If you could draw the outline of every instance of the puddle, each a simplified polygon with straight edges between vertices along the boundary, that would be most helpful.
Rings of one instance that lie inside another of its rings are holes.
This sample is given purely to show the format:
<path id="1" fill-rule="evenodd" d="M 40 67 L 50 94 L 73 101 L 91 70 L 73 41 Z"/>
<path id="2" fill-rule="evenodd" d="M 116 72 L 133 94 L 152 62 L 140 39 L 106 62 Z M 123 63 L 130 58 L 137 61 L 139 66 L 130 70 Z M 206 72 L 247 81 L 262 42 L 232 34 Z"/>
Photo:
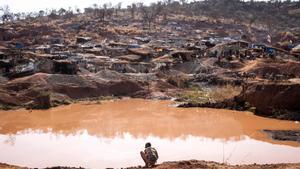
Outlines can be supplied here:
<path id="1" fill-rule="evenodd" d="M 80 103 L 58 107 L 47 110 L 37 110 L 31 111 L 22 109 L 10 111 L 0 111 L 0 162 L 30 167 L 69 166 L 80 166 L 90 168 L 121 167 L 143 165 L 139 152 L 143 149 L 145 142 L 151 142 L 157 149 L 160 155 L 159 162 L 167 161 L 196 159 L 231 163 L 229 164 L 272 163 L 281 163 L 300 162 L 300 144 L 296 142 L 275 141 L 268 138 L 261 130 L 266 129 L 279 129 L 283 130 L 292 129 L 300 129 L 300 123 L 265 118 L 256 116 L 249 112 L 243 112 L 203 108 L 177 108 L 169 105 L 175 104 L 171 101 L 161 101 L 137 99 L 126 99 L 112 102 L 104 102 L 100 104 L 90 104 Z"/>

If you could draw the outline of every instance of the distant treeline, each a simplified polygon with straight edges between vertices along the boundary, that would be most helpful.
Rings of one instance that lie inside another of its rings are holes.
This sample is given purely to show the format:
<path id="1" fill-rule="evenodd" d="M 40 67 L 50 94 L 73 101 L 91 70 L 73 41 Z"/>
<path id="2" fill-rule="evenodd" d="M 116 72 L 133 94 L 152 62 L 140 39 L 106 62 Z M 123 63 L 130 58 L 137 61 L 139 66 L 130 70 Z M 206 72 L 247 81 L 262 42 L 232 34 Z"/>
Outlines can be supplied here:
<path id="1" fill-rule="evenodd" d="M 259 24 L 263 24 L 271 30 L 274 29 L 281 29 L 299 27 L 300 23 L 300 1 L 293 1 L 289 0 L 283 1 L 279 0 L 259 1 L 249 0 L 251 1 L 235 0 L 209 0 L 189 2 L 185 0 L 175 1 L 177 0 L 164 0 L 153 3 L 147 6 L 142 3 L 134 3 L 126 7 L 122 7 L 122 3 L 113 6 L 110 2 L 102 5 L 93 4 L 92 7 L 86 8 L 82 11 L 78 8 L 74 9 L 71 8 L 67 9 L 62 8 L 58 10 L 42 10 L 38 12 L 24 13 L 14 13 L 10 12 L 9 6 L 4 6 L 0 8 L 2 14 L 1 18 L 3 23 L 26 19 L 32 19 L 47 16 L 53 18 L 63 16 L 67 18 L 76 15 L 84 13 L 88 14 L 92 13 L 95 17 L 99 17 L 103 20 L 113 17 L 117 17 L 123 12 L 130 13 L 131 18 L 136 18 L 140 17 L 150 24 L 156 20 L 160 16 L 167 20 L 170 15 L 179 14 L 189 16 L 206 16 L 218 19 L 231 19 L 235 22 L 242 22 L 247 23 L 250 25 Z"/>

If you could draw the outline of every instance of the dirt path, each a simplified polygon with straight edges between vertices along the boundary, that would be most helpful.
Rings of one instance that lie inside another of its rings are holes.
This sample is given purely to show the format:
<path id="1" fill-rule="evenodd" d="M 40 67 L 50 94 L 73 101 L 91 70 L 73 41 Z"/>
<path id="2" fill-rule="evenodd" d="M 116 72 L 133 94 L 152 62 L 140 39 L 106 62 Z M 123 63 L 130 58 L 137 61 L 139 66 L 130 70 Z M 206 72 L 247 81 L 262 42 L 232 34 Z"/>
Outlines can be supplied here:
<path id="1" fill-rule="evenodd" d="M 258 58 L 257 60 L 250 61 L 246 64 L 247 65 L 239 70 L 242 72 L 247 72 L 257 66 L 260 61 Z"/>

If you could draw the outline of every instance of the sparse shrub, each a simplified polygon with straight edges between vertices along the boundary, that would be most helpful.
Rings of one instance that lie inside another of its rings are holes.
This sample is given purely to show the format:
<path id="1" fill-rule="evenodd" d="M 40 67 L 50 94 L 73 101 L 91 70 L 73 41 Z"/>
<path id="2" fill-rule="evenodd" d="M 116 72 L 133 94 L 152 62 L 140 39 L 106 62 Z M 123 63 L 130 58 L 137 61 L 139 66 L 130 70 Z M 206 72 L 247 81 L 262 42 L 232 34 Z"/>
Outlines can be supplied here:
<path id="1" fill-rule="evenodd" d="M 219 86 L 211 88 L 204 88 L 196 87 L 192 87 L 185 91 L 179 94 L 178 95 L 178 100 L 181 101 L 192 103 L 200 103 L 215 102 L 222 101 L 226 99 L 232 98 L 235 96 L 239 95 L 241 91 L 241 89 L 242 88 L 229 85 L 225 85 L 227 86 Z"/>
<path id="2" fill-rule="evenodd" d="M 7 105 L 0 104 L 0 110 L 11 110 L 13 108 L 11 106 Z"/>
<path id="3" fill-rule="evenodd" d="M 189 86 L 189 78 L 187 76 L 183 75 L 176 75 L 174 76 L 170 76 L 167 80 L 167 82 L 177 87 L 181 88 L 185 88 Z"/>
<path id="4" fill-rule="evenodd" d="M 209 97 L 207 91 L 203 90 L 202 88 L 196 87 L 192 87 L 188 90 L 185 90 L 185 91 L 179 94 L 178 93 L 178 97 L 179 99 L 177 100 L 191 103 L 204 103 L 209 101 Z"/>
<path id="5" fill-rule="evenodd" d="M 217 101 L 221 101 L 222 100 L 231 98 L 240 94 L 241 91 L 241 87 L 229 85 L 224 85 L 226 86 L 214 87 L 209 93 L 209 97 Z"/>

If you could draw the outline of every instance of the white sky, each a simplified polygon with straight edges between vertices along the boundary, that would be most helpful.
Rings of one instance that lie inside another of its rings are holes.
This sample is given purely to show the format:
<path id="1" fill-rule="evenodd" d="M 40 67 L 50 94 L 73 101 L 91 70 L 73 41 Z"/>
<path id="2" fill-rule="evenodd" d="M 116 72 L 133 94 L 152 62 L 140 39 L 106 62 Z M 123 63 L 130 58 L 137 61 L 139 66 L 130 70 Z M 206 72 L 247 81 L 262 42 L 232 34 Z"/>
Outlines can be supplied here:
<path id="1" fill-rule="evenodd" d="M 130 4 L 134 2 L 142 2 L 145 4 L 150 4 L 151 2 L 155 2 L 158 0 L 0 0 L 0 6 L 8 5 L 9 6 L 11 11 L 14 12 L 30 12 L 48 9 L 58 9 L 62 7 L 66 9 L 70 8 L 71 6 L 73 10 L 75 6 L 82 9 L 86 7 L 90 7 L 94 4 L 102 4 L 110 2 L 114 5 L 115 5 L 120 2 L 122 2 L 122 7 L 125 7 Z"/>
<path id="2" fill-rule="evenodd" d="M 133 3 L 134 2 L 142 2 L 145 4 L 150 4 L 150 3 L 158 1 L 159 0 L 0 0 L 0 7 L 6 5 L 10 7 L 11 12 L 31 12 L 48 9 L 58 9 L 62 7 L 66 9 L 70 7 L 73 9 L 76 7 L 83 9 L 86 7 L 90 7 L 94 4 L 102 4 L 110 2 L 112 5 L 116 5 L 117 3 L 122 2 L 122 6 L 123 8 Z M 193 0 L 187 0 L 190 1 L 195 1 Z M 267 1 L 265 0 L 259 0 L 262 1 Z"/>

